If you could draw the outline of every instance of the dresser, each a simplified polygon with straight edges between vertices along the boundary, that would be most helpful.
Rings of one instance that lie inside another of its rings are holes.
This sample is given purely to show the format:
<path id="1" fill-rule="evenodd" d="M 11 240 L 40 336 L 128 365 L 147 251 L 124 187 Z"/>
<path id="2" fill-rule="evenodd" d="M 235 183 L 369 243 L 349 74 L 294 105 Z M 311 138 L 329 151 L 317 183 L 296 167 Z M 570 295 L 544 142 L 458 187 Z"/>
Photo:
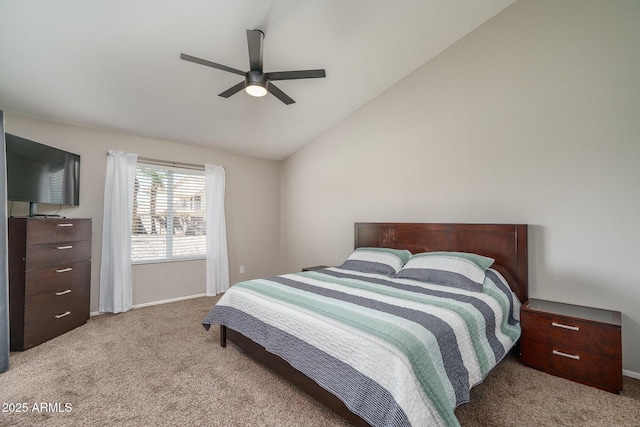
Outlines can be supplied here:
<path id="1" fill-rule="evenodd" d="M 33 347 L 86 323 L 89 317 L 91 266 L 91 245 L 92 223 L 91 219 L 78 219 L 29 217 L 30 218 L 8 218 L 9 289 L 10 335 L 11 351 L 21 351 Z"/>
<path id="2" fill-rule="evenodd" d="M 525 365 L 558 376 L 618 394 L 622 389 L 621 312 L 534 299 L 530 299 L 522 306 L 521 313 L 522 336 L 521 341 L 521 359 Z"/>

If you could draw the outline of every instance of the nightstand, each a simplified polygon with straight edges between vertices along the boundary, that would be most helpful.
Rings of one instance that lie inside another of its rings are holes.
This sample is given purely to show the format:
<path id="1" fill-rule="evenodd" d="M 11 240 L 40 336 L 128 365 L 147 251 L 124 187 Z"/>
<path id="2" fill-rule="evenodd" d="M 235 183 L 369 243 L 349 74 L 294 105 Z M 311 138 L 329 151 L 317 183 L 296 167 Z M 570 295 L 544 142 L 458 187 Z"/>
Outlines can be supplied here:
<path id="1" fill-rule="evenodd" d="M 306 267 L 302 268 L 302 272 L 309 271 L 319 270 L 324 269 L 329 267 L 325 265 L 319 265 L 317 266 Z"/>
<path id="2" fill-rule="evenodd" d="M 534 299 L 530 299 L 521 307 L 521 360 L 525 365 L 551 374 L 618 394 L 622 389 L 621 312 Z"/>

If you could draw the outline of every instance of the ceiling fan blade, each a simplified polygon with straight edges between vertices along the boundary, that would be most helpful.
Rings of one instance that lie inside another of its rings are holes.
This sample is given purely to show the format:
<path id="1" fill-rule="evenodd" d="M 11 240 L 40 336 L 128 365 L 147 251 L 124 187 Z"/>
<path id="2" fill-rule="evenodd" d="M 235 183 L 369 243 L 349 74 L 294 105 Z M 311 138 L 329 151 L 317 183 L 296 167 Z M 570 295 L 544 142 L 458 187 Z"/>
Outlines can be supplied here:
<path id="1" fill-rule="evenodd" d="M 220 96 L 226 98 L 228 98 L 238 92 L 245 88 L 245 81 L 243 81 L 239 83 L 224 91 L 217 96 Z"/>
<path id="2" fill-rule="evenodd" d="M 237 69 L 220 64 L 213 62 L 182 53 L 181 52 L 180 59 L 207 66 L 214 68 L 244 76 L 245 72 Z"/>
<path id="3" fill-rule="evenodd" d="M 259 30 L 246 30 L 247 36 L 248 47 L 250 66 L 250 71 L 256 71 L 262 73 L 263 67 L 263 45 L 264 33 Z"/>
<path id="4" fill-rule="evenodd" d="M 325 69 L 317 69 L 315 70 L 287 71 L 281 72 L 275 72 L 265 73 L 269 80 L 284 80 L 301 79 L 318 78 L 322 78 L 326 77 Z"/>
<path id="5" fill-rule="evenodd" d="M 281 90 L 269 81 L 268 86 L 268 92 L 272 94 L 281 101 L 287 105 L 289 105 L 295 103 L 295 101 L 287 95 Z"/>

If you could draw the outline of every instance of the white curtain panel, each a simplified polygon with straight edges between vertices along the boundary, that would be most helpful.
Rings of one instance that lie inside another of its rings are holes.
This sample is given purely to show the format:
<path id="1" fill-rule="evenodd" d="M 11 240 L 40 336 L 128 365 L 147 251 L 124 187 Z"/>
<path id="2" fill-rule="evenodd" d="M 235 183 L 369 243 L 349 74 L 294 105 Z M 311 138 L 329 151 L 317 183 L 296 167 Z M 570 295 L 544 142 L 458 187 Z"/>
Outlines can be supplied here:
<path id="1" fill-rule="evenodd" d="M 225 208 L 224 204 L 225 192 L 225 171 L 222 166 L 205 164 L 206 205 L 206 249 L 207 253 L 206 266 L 206 295 L 213 296 L 225 292 L 229 287 L 229 269 L 226 230 Z"/>
<path id="2" fill-rule="evenodd" d="M 104 199 L 103 233 L 102 240 L 102 253 L 100 277 L 100 294 L 99 311 L 115 313 L 126 312 L 132 308 L 131 248 L 131 237 L 133 206 L 133 196 L 137 159 L 137 154 L 109 150 L 108 155 Z"/>

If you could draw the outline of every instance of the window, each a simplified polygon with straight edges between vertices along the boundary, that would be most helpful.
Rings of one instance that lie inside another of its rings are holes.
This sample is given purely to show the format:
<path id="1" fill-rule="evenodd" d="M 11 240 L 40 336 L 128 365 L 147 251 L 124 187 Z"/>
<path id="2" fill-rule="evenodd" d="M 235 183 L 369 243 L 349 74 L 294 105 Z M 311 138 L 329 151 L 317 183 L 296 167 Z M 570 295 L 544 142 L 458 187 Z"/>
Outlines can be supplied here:
<path id="1" fill-rule="evenodd" d="M 154 165 L 139 162 L 137 166 L 134 190 L 132 232 L 132 250 L 131 259 L 133 263 L 156 262 L 202 258 L 206 257 L 206 221 L 205 180 L 204 171 Z"/>

